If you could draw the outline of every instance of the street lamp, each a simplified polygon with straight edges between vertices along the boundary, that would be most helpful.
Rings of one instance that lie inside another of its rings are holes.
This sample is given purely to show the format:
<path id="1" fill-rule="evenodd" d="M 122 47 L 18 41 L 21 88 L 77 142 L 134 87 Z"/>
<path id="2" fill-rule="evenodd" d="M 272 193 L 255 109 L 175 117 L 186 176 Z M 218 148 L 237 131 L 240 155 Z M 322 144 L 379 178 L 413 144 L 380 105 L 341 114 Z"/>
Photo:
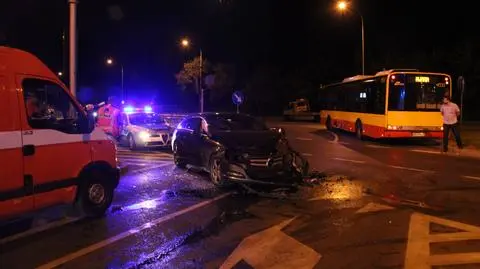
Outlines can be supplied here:
<path id="1" fill-rule="evenodd" d="M 357 10 L 353 10 L 360 16 L 361 22 L 362 43 L 362 75 L 366 74 L 365 73 L 365 44 L 364 25 L 364 20 L 362 14 Z M 349 10 L 349 3 L 345 1 L 341 1 L 337 2 L 337 9 L 342 12 L 343 11 Z"/>
<path id="2" fill-rule="evenodd" d="M 204 91 L 202 83 L 203 65 L 203 53 L 202 49 L 200 49 L 199 54 L 199 76 L 198 80 L 200 96 L 200 112 L 203 113 L 204 111 Z M 181 45 L 185 48 L 191 47 L 190 46 L 190 41 L 186 38 L 185 38 L 181 40 Z"/>
<path id="3" fill-rule="evenodd" d="M 125 99 L 124 84 L 124 71 L 123 64 L 120 63 L 121 73 L 121 89 L 122 103 Z M 111 58 L 107 58 L 106 61 L 106 65 L 110 66 L 114 65 L 114 60 Z"/>
<path id="4" fill-rule="evenodd" d="M 63 71 L 62 73 L 61 71 L 57 73 L 59 77 L 62 77 L 63 75 Z"/>

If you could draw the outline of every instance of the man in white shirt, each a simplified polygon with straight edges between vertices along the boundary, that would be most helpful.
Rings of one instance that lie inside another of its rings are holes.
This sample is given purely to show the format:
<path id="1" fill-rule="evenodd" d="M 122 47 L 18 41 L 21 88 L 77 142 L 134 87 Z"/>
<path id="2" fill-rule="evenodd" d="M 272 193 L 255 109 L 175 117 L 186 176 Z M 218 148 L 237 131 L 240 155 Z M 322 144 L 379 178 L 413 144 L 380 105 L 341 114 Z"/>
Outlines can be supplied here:
<path id="1" fill-rule="evenodd" d="M 443 104 L 440 109 L 440 111 L 443 117 L 443 126 L 444 130 L 443 137 L 443 151 L 446 152 L 448 151 L 448 141 L 450 130 L 452 131 L 455 137 L 456 142 L 459 149 L 462 149 L 463 147 L 458 128 L 458 117 L 460 114 L 460 110 L 456 103 L 451 102 L 450 96 L 446 95 L 443 100 Z"/>

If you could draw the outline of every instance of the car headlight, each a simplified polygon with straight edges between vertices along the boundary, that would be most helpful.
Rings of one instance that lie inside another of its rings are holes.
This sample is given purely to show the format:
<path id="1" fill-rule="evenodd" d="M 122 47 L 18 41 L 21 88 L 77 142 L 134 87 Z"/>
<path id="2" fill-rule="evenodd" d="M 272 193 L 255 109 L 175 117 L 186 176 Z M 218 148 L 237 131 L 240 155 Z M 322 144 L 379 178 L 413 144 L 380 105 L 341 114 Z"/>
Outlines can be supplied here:
<path id="1" fill-rule="evenodd" d="M 138 136 L 141 140 L 145 141 L 150 138 L 150 134 L 149 133 L 145 131 L 142 131 L 138 133 Z"/>

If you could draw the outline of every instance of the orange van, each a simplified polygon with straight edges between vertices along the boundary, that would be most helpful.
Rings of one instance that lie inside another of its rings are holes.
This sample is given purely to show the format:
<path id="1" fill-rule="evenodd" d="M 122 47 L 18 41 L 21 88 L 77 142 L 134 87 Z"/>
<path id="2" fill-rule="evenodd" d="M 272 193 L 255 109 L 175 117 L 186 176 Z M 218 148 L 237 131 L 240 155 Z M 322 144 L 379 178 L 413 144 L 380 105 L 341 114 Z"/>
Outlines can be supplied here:
<path id="1" fill-rule="evenodd" d="M 71 95 L 61 80 L 37 58 L 30 53 L 16 49 L 0 46 L 0 220 L 6 220 L 22 216 L 27 213 L 59 204 L 75 203 L 89 216 L 101 216 L 110 207 L 113 197 L 114 191 L 118 184 L 120 175 L 116 160 L 116 146 L 101 129 L 95 129 L 94 119 Z"/>

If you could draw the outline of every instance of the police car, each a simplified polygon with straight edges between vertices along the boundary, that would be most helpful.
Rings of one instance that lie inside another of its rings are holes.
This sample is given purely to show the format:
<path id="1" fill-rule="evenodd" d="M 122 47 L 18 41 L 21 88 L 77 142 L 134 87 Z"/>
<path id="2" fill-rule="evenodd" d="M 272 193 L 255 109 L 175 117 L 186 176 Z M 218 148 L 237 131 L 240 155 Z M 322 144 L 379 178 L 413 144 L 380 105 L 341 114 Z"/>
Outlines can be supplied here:
<path id="1" fill-rule="evenodd" d="M 120 135 L 127 142 L 130 149 L 133 150 L 140 148 L 167 147 L 170 145 L 173 129 L 170 127 L 162 116 L 154 112 L 150 106 L 146 106 L 143 108 L 136 108 L 129 106 L 124 107 L 118 122 Z"/>

